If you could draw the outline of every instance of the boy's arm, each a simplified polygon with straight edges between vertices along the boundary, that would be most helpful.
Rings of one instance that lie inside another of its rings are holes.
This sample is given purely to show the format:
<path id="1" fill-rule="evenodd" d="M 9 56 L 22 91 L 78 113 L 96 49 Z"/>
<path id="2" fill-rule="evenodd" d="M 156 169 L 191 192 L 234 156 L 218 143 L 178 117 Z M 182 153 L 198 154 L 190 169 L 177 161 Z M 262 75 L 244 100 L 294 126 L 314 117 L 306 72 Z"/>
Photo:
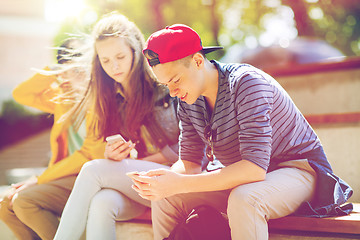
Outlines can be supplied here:
<path id="1" fill-rule="evenodd" d="M 201 165 L 198 164 L 190 161 L 183 160 L 179 160 L 173 164 L 171 168 L 171 170 L 177 173 L 184 174 L 197 174 L 201 173 Z"/>
<path id="2" fill-rule="evenodd" d="M 179 191 L 184 193 L 189 192 L 196 192 L 217 191 L 229 189 L 245 184 L 265 180 L 266 172 L 267 171 L 250 161 L 245 160 L 241 160 L 226 167 L 215 171 L 204 173 L 197 175 L 181 175 L 180 177 L 182 178 L 180 188 L 179 186 Z"/>
<path id="3" fill-rule="evenodd" d="M 233 188 L 240 185 L 265 180 L 266 170 L 262 168 L 250 161 L 242 160 L 226 167 L 215 171 L 197 174 L 180 174 L 170 170 L 164 169 L 152 170 L 142 175 L 134 176 L 132 178 L 134 182 L 134 188 L 142 198 L 149 200 L 159 200 L 177 194 L 183 193 L 198 192 L 219 191 Z M 175 167 L 181 170 L 182 165 L 178 162 L 177 162 Z M 193 164 L 195 164 L 188 161 L 183 160 L 185 169 L 186 169 L 186 162 Z M 191 167 L 188 169 L 196 169 Z"/>

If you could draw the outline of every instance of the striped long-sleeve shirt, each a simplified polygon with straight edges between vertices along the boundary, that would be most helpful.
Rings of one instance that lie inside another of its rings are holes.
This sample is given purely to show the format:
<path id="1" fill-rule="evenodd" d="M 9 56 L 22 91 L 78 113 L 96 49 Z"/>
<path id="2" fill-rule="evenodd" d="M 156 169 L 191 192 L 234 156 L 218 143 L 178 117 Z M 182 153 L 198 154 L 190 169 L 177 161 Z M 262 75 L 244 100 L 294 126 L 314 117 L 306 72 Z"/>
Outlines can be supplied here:
<path id="1" fill-rule="evenodd" d="M 211 114 L 207 110 L 207 105 L 204 97 L 200 96 L 194 104 L 190 105 L 184 102 L 180 103 L 178 112 L 180 120 L 179 124 L 180 128 L 179 145 L 180 159 L 194 162 L 200 164 L 204 154 L 204 147 L 212 145 L 215 156 L 223 165 L 227 166 L 243 159 L 248 160 L 269 171 L 280 162 L 298 159 L 307 159 L 317 174 L 317 187 L 313 199 L 309 202 L 305 203 L 298 209 L 297 214 L 301 215 L 323 217 L 340 215 L 349 213 L 352 209 L 347 205 L 341 207 L 351 196 L 353 192 L 348 184 L 334 174 L 324 152 L 319 139 L 309 124 L 286 92 L 272 77 L 258 69 L 246 64 L 224 64 L 212 61 L 218 69 L 219 77 L 217 99 Z M 211 127 L 212 139 L 210 144 L 208 136 L 203 134 Z"/>
<path id="2" fill-rule="evenodd" d="M 272 77 L 258 69 L 246 64 L 224 64 L 212 61 L 217 67 L 219 74 L 218 91 L 215 106 L 210 116 L 208 113 L 205 98 L 201 95 L 194 104 L 190 105 L 184 102 L 179 105 L 179 113 L 181 134 L 179 138 L 180 148 L 180 159 L 200 163 L 206 146 L 212 145 L 214 154 L 219 161 L 226 166 L 244 159 L 248 160 L 267 170 L 271 161 L 284 161 L 296 158 L 322 146 L 319 139 L 309 124 L 283 88 Z M 207 125 L 211 126 L 212 131 L 212 143 L 203 135 Z"/>

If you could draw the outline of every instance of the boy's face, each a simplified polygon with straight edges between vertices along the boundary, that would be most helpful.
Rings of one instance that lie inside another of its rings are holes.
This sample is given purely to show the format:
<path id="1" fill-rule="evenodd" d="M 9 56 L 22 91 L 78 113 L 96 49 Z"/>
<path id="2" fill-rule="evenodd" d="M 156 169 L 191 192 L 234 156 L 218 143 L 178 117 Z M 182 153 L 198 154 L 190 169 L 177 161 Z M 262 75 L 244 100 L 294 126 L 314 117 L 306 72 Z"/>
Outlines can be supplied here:
<path id="1" fill-rule="evenodd" d="M 197 99 L 202 94 L 204 90 L 202 72 L 200 68 L 196 66 L 196 64 L 193 59 L 189 58 L 189 64 L 185 64 L 183 60 L 166 63 L 157 65 L 152 68 L 158 80 L 161 84 L 165 85 L 169 88 L 170 94 L 173 97 L 177 96 L 180 100 L 192 105 Z"/>

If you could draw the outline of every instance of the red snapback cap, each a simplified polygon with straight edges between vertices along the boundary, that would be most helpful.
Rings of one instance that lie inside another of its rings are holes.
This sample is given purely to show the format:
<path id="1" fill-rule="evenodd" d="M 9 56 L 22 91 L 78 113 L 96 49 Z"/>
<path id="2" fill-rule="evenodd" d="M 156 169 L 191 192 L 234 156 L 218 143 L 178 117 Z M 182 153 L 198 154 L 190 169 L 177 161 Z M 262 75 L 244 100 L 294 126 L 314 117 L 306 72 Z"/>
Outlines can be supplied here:
<path id="1" fill-rule="evenodd" d="M 175 61 L 195 53 L 202 50 L 205 54 L 217 50 L 224 48 L 220 46 L 207 47 L 203 47 L 200 36 L 190 27 L 182 24 L 174 24 L 176 25 L 169 26 L 152 34 L 147 40 L 144 48 L 143 53 L 147 50 L 150 50 L 158 54 L 158 58 L 148 60 L 150 66 L 154 66 L 161 63 L 165 63 Z"/>

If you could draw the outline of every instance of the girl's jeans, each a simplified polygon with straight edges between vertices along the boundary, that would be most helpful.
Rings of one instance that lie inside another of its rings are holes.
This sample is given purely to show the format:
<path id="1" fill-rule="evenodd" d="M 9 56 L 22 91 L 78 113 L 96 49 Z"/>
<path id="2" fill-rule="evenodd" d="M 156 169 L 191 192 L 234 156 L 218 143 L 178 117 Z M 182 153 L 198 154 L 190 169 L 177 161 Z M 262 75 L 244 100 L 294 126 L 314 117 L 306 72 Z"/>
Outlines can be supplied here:
<path id="1" fill-rule="evenodd" d="M 125 159 L 121 161 L 113 161 L 105 159 L 99 159 L 87 162 L 82 168 L 76 180 L 68 201 L 64 209 L 59 226 L 54 239 L 59 240 L 79 239 L 86 227 L 86 237 L 88 240 L 95 239 L 116 239 L 115 220 L 129 220 L 142 214 L 151 205 L 149 201 L 141 198 L 132 188 L 132 180 L 125 173 L 135 171 L 147 171 L 152 169 L 165 168 L 170 168 L 160 164 L 147 161 L 129 159 Z"/>

